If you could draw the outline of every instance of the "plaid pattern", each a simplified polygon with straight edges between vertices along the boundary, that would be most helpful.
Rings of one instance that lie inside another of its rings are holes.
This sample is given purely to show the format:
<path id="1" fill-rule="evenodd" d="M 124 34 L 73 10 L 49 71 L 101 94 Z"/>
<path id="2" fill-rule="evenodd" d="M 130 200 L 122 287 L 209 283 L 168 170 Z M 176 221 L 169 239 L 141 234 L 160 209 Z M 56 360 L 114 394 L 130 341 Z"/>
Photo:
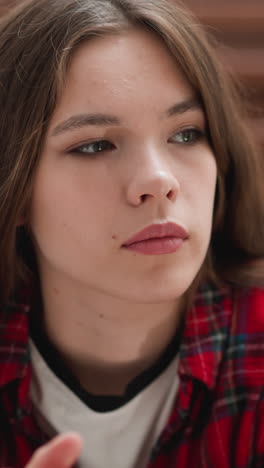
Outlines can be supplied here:
<path id="1" fill-rule="evenodd" d="M 225 289 L 220 291 L 206 284 L 197 295 L 194 306 L 188 311 L 180 353 L 180 388 L 169 420 L 154 449 L 147 468 L 264 468 L 264 290 L 259 289 L 237 290 Z M 1 312 L 0 335 L 0 468 L 23 468 L 35 449 L 46 441 L 47 437 L 40 430 L 32 414 L 32 408 L 28 397 L 31 373 L 30 358 L 28 350 L 28 315 L 29 307 L 25 297 L 20 304 L 11 303 Z"/>

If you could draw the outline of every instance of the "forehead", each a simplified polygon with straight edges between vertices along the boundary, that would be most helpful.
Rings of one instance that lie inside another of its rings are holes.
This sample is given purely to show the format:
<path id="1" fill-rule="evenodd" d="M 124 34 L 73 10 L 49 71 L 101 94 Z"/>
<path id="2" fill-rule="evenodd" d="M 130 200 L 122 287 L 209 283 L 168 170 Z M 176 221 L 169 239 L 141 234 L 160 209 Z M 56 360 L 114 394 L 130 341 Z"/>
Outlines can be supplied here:
<path id="1" fill-rule="evenodd" d="M 159 112 L 161 108 L 169 107 L 172 103 L 190 97 L 193 91 L 176 60 L 163 42 L 155 33 L 142 29 L 131 29 L 123 33 L 96 38 L 86 42 L 79 46 L 70 60 L 61 95 L 55 114 L 56 120 L 61 117 L 61 113 L 86 111 L 88 107 L 91 111 L 102 112 L 114 108 L 122 114 L 132 112 L 140 107 L 141 111 L 147 109 Z"/>

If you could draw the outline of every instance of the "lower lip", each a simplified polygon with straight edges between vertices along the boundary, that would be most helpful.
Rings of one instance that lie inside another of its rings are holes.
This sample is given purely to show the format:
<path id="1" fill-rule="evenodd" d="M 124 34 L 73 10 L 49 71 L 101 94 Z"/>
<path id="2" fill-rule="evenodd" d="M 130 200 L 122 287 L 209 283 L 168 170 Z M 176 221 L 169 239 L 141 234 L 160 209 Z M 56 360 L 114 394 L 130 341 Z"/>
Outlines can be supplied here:
<path id="1" fill-rule="evenodd" d="M 167 237 L 163 238 L 155 238 L 142 241 L 134 243 L 124 247 L 129 250 L 143 254 L 148 255 L 159 255 L 173 253 L 177 251 L 183 245 L 184 239 L 173 237 Z"/>

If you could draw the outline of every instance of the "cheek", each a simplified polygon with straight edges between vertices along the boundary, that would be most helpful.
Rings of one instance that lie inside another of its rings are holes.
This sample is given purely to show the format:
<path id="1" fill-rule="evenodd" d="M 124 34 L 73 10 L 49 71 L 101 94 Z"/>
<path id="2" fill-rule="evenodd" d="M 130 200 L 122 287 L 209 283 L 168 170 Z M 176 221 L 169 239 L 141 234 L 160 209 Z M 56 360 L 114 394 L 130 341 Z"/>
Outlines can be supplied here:
<path id="1" fill-rule="evenodd" d="M 212 228 L 214 210 L 214 206 L 216 186 L 216 166 L 214 166 L 210 172 L 206 174 L 206 178 L 201 188 L 201 193 L 199 199 L 199 223 L 201 232 L 206 239 L 209 244 L 210 240 Z"/>
<path id="2" fill-rule="evenodd" d="M 184 180 L 184 186 L 188 194 L 188 199 L 192 198 L 192 203 L 202 206 L 203 204 L 206 210 L 207 210 L 213 206 L 215 193 L 217 173 L 217 165 L 213 154 L 209 149 L 196 154 L 194 159 L 186 168 Z"/>
<path id="3" fill-rule="evenodd" d="M 85 176 L 85 171 L 78 172 L 70 171 L 59 171 L 41 170 L 36 178 L 32 199 L 30 221 L 32 232 L 40 246 L 77 243 L 80 245 L 87 244 L 87 240 L 93 243 L 103 241 L 103 237 L 105 233 L 110 231 L 110 225 L 112 217 L 112 213 L 111 209 L 114 193 L 111 194 L 111 188 L 107 186 L 107 192 L 111 195 L 105 196 L 106 188 L 104 184 L 95 183 L 96 178 L 90 174 Z"/>
<path id="4" fill-rule="evenodd" d="M 197 164 L 195 169 L 192 171 L 186 187 L 187 192 L 186 197 L 192 214 L 193 228 L 199 238 L 208 241 L 211 233 L 214 205 L 216 185 L 217 169 L 214 157 L 210 154 L 208 158 L 200 159 L 200 164 Z"/>

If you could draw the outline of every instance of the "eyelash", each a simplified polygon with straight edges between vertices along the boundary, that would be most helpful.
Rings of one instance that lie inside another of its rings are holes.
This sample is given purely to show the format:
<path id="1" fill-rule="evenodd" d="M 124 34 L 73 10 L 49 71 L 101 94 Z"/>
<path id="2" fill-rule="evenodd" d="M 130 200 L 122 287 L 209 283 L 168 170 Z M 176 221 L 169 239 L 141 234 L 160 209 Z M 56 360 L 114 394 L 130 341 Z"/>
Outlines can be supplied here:
<path id="1" fill-rule="evenodd" d="M 106 152 L 112 151 L 116 148 L 114 144 L 110 141 L 105 139 L 98 139 L 84 144 L 74 148 L 69 151 L 70 154 L 87 155 L 91 157 L 99 154 L 103 154 Z M 169 143 L 182 145 L 187 146 L 192 146 L 194 145 L 206 137 L 206 134 L 207 133 L 195 128 L 191 127 L 180 131 L 176 133 L 169 139 Z M 189 133 L 195 134 L 195 140 L 190 142 L 184 141 L 184 135 Z M 171 140 L 179 135 L 183 135 L 183 142 L 171 141 Z M 87 148 L 98 145 L 99 145 L 98 149 L 94 151 L 84 151 L 85 148 Z M 100 149 L 100 145 L 102 147 L 105 145 L 105 148 Z"/>

